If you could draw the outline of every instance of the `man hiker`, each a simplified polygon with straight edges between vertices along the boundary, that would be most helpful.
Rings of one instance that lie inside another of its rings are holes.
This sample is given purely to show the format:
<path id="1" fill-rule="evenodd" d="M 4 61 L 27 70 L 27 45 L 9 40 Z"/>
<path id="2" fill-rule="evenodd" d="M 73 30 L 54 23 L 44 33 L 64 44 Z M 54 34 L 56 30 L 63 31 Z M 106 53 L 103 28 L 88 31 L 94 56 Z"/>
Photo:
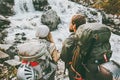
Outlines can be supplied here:
<path id="1" fill-rule="evenodd" d="M 74 37 L 76 31 L 79 26 L 86 23 L 86 21 L 85 16 L 84 16 L 80 14 L 75 14 L 77 15 L 73 15 L 70 23 L 69 30 L 71 32 L 72 32 L 70 36 L 64 41 L 61 53 L 61 58 L 65 63 L 65 65 L 69 72 L 69 76 L 70 80 L 74 80 L 75 75 L 74 74 L 72 70 L 71 72 L 71 67 L 70 66 L 72 59 L 72 52 L 74 48 L 75 39 L 74 41 L 75 38 Z"/>
<path id="2" fill-rule="evenodd" d="M 112 79 L 111 74 L 109 74 L 106 76 L 102 73 L 101 72 L 101 68 L 98 66 L 101 65 L 103 63 L 108 62 L 112 54 L 111 47 L 109 41 L 111 34 L 111 32 L 108 26 L 102 24 L 96 23 L 89 23 L 85 24 L 86 22 L 86 20 L 84 16 L 78 15 L 74 15 L 71 20 L 70 27 L 70 31 L 71 31 L 75 32 L 73 33 L 64 41 L 62 49 L 60 58 L 65 62 L 65 65 L 69 72 L 69 76 L 70 80 L 84 80 L 82 79 L 89 80 L 110 80 Z M 103 70 L 102 72 L 104 72 Z"/>

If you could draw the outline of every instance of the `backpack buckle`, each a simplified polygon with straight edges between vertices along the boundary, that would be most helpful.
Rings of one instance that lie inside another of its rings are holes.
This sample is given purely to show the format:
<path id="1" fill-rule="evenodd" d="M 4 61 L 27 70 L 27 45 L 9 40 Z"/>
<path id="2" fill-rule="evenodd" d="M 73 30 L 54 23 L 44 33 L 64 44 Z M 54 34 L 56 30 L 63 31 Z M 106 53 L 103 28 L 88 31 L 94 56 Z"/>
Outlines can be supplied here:
<path id="1" fill-rule="evenodd" d="M 106 53 L 103 55 L 105 62 L 108 62 L 108 59 Z"/>
<path id="2" fill-rule="evenodd" d="M 85 80 L 81 77 L 74 77 L 75 80 Z"/>
<path id="3" fill-rule="evenodd" d="M 38 65 L 40 64 L 36 61 L 33 61 L 29 62 L 25 60 L 23 60 L 22 63 L 26 64 L 30 63 L 28 64 L 33 67 Z"/>

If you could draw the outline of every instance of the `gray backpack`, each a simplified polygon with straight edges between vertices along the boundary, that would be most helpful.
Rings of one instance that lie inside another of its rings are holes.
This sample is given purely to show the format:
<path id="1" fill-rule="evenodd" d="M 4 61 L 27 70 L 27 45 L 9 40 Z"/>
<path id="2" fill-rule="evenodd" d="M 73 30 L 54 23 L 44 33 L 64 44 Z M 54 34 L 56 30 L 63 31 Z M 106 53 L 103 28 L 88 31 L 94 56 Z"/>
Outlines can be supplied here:
<path id="1" fill-rule="evenodd" d="M 38 39 L 40 40 L 35 40 L 22 44 L 18 46 L 18 52 L 21 59 L 24 60 L 28 61 L 28 63 L 26 64 L 22 63 L 18 69 L 17 74 L 18 79 L 23 80 L 37 80 L 41 78 L 45 80 L 49 80 L 48 79 L 55 71 L 57 67 L 56 64 L 55 64 L 51 62 L 52 58 L 50 52 L 50 42 L 44 39 Z M 35 66 L 32 66 L 28 64 L 33 61 L 35 61 L 39 62 L 39 64 Z M 47 68 L 48 69 L 50 69 L 49 73 L 48 71 Z"/>

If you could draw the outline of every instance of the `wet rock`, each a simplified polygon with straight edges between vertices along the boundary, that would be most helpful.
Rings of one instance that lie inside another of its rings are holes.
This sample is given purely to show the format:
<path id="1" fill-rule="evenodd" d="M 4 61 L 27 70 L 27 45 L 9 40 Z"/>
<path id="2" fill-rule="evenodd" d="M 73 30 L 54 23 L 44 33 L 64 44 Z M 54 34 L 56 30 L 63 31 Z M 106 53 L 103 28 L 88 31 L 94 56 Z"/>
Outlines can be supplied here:
<path id="1" fill-rule="evenodd" d="M 33 3 L 36 10 L 43 11 L 48 4 L 48 1 L 46 0 L 33 0 Z"/>
<path id="2" fill-rule="evenodd" d="M 15 0 L 0 0 L 0 14 L 4 15 L 7 16 L 5 15 L 10 15 L 14 13 L 13 9 L 14 1 Z"/>
<path id="3" fill-rule="evenodd" d="M 5 52 L 10 56 L 10 59 L 13 59 L 15 54 L 16 56 L 17 54 L 17 49 L 16 44 L 14 44 L 8 48 Z"/>
<path id="4" fill-rule="evenodd" d="M 114 19 L 113 17 L 109 16 L 107 17 L 106 15 L 106 20 L 105 18 L 103 22 L 102 20 L 103 24 L 108 25 L 111 29 L 111 31 L 115 34 L 120 35 L 120 20 L 118 19 Z"/>
<path id="5" fill-rule="evenodd" d="M 1 14 L 0 17 L 0 28 L 4 25 L 9 25 L 10 24 L 10 20 L 9 20 L 3 16 Z"/>
<path id="6" fill-rule="evenodd" d="M 7 33 L 8 33 L 5 29 L 9 27 L 10 21 L 11 20 L 9 20 L 3 16 L 1 14 L 0 16 L 0 43 L 4 43 L 4 38 L 7 37 Z"/>
<path id="7" fill-rule="evenodd" d="M 41 22 L 46 25 L 51 29 L 49 30 L 53 30 L 57 28 L 57 26 L 60 22 L 60 18 L 54 10 L 51 9 L 42 14 L 41 18 Z"/>
<path id="8" fill-rule="evenodd" d="M 78 3 L 82 0 L 70 0 L 68 1 L 72 1 Z"/>
<path id="9" fill-rule="evenodd" d="M 13 59 L 10 60 L 6 60 L 5 63 L 6 65 L 16 67 L 20 65 L 22 63 Z"/>
<path id="10" fill-rule="evenodd" d="M 4 43 L 4 41 L 5 37 L 7 37 L 8 32 L 5 30 L 4 30 L 0 32 L 0 43 Z"/>
<path id="11" fill-rule="evenodd" d="M 93 15 L 97 15 L 97 12 L 95 11 L 90 10 L 92 11 L 89 12 Z"/>
<path id="12" fill-rule="evenodd" d="M 21 62 L 16 61 L 13 59 L 9 60 L 7 60 L 5 61 L 3 66 L 0 68 L 2 68 L 1 72 L 0 77 L 1 80 L 17 80 L 17 76 L 16 78 L 17 72 L 17 68 L 19 67 L 20 63 Z"/>
<path id="13" fill-rule="evenodd" d="M 120 19 L 114 19 L 114 24 L 120 26 Z"/>
<path id="14" fill-rule="evenodd" d="M 92 18 L 87 18 L 87 22 L 91 23 L 98 22 Z"/>
<path id="15" fill-rule="evenodd" d="M 27 41 L 27 37 L 24 35 L 27 35 L 23 32 L 24 33 L 16 33 L 15 36 L 15 40 L 14 44 L 16 44 L 24 42 L 26 39 Z"/>
<path id="16" fill-rule="evenodd" d="M 12 5 L 14 4 L 14 0 L 3 0 L 6 2 Z"/>
<path id="17" fill-rule="evenodd" d="M 0 64 L 3 64 L 4 61 L 9 59 L 9 55 L 6 53 L 0 50 Z"/>

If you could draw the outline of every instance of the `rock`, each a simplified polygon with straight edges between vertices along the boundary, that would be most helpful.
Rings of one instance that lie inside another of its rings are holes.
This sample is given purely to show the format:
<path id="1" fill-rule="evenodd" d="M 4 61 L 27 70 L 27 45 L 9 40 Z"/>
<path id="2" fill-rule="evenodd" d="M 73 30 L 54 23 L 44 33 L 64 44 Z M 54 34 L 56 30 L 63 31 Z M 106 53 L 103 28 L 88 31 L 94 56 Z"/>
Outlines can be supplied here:
<path id="1" fill-rule="evenodd" d="M 97 12 L 96 11 L 92 11 L 92 10 L 89 12 L 93 15 L 97 16 Z"/>
<path id="2" fill-rule="evenodd" d="M 68 1 L 72 1 L 78 3 L 82 0 L 70 0 Z"/>
<path id="3" fill-rule="evenodd" d="M 43 11 L 48 4 L 48 1 L 46 0 L 33 0 L 34 8 L 37 10 Z"/>
<path id="4" fill-rule="evenodd" d="M 0 78 L 2 80 L 17 80 L 17 76 L 16 78 L 17 73 L 17 69 L 20 65 L 22 63 L 13 59 L 10 60 L 6 60 L 4 63 L 3 69 L 4 68 L 6 68 L 6 73 L 8 75 L 5 75 L 5 70 L 3 71 L 2 72 L 3 76 L 4 77 Z"/>
<path id="5" fill-rule="evenodd" d="M 4 39 L 7 35 L 8 32 L 4 29 L 7 28 L 8 28 L 10 23 L 10 20 L 9 20 L 3 16 L 1 14 L 0 16 L 0 43 L 4 43 Z"/>
<path id="6" fill-rule="evenodd" d="M 4 30 L 0 32 L 0 43 L 4 43 L 4 38 L 7 37 L 8 32 L 5 30 Z"/>
<path id="7" fill-rule="evenodd" d="M 0 14 L 5 15 L 10 15 L 14 13 L 13 9 L 14 1 L 15 0 L 0 0 Z"/>
<path id="8" fill-rule="evenodd" d="M 91 23 L 98 22 L 92 18 L 87 18 L 87 22 Z"/>
<path id="9" fill-rule="evenodd" d="M 13 59 L 16 54 L 17 56 L 17 49 L 16 44 L 14 44 L 8 48 L 5 52 L 10 56 L 10 59 Z"/>
<path id="10" fill-rule="evenodd" d="M 12 5 L 14 4 L 14 0 L 3 0 L 6 2 Z"/>
<path id="11" fill-rule="evenodd" d="M 9 25 L 10 24 L 10 20 L 9 20 L 3 16 L 1 14 L 0 17 L 0 29 L 1 27 L 1 26 L 5 25 Z"/>
<path id="12" fill-rule="evenodd" d="M 42 14 L 41 18 L 41 22 L 49 27 L 51 31 L 57 28 L 57 26 L 60 22 L 60 17 L 58 17 L 57 13 L 51 9 Z"/>
<path id="13" fill-rule="evenodd" d="M 5 64 L 11 66 L 15 67 L 20 65 L 22 63 L 13 59 L 12 59 L 10 60 L 5 61 Z"/>
<path id="14" fill-rule="evenodd" d="M 16 44 L 21 43 L 25 41 L 26 39 L 27 41 L 27 37 L 24 35 L 27 35 L 23 32 L 24 33 L 17 33 L 16 32 L 15 37 L 14 41 L 15 39 L 14 44 Z"/>
<path id="15" fill-rule="evenodd" d="M 0 63 L 3 63 L 4 61 L 9 59 L 9 55 L 6 53 L 0 50 Z"/>
<path id="16" fill-rule="evenodd" d="M 114 19 L 114 24 L 116 25 L 120 25 L 120 20 L 118 19 Z"/>
<path id="17" fill-rule="evenodd" d="M 0 59 L 8 58 L 9 56 L 9 55 L 0 50 Z"/>

